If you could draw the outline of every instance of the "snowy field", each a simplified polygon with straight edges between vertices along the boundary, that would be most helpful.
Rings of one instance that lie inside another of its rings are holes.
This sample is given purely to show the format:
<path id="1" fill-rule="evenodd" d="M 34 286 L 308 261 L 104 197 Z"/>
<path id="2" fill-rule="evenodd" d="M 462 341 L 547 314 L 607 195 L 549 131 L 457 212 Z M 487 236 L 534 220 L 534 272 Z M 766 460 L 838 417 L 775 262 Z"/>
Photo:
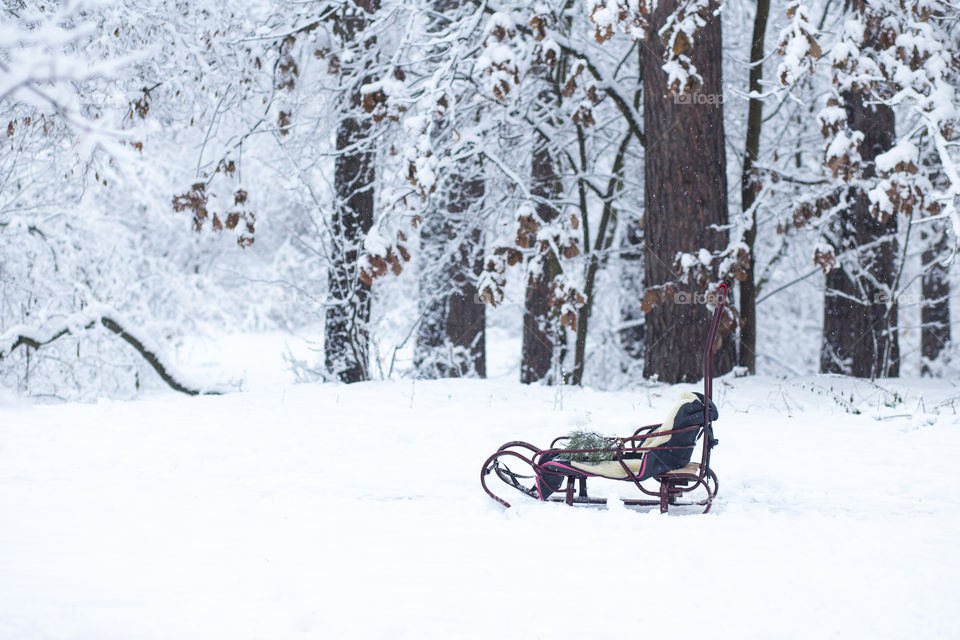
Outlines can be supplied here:
<path id="1" fill-rule="evenodd" d="M 484 495 L 477 480 L 481 463 L 501 442 L 518 437 L 542 444 L 578 426 L 621 435 L 663 416 L 684 385 L 617 392 L 527 387 L 504 381 L 377 382 L 354 385 L 273 385 L 220 397 L 189 398 L 170 392 L 134 402 L 33 406 L 6 400 L 0 412 L 0 639 L 251 638 L 682 638 L 956 638 L 955 607 L 960 590 L 960 497 L 953 488 L 960 438 L 959 391 L 949 382 L 892 381 L 882 385 L 822 376 L 792 380 L 728 378 L 717 382 L 720 496 L 710 515 L 634 511 L 615 501 L 610 508 L 584 509 L 519 500 L 507 511 Z M 606 484 L 613 494 L 627 485 Z"/>

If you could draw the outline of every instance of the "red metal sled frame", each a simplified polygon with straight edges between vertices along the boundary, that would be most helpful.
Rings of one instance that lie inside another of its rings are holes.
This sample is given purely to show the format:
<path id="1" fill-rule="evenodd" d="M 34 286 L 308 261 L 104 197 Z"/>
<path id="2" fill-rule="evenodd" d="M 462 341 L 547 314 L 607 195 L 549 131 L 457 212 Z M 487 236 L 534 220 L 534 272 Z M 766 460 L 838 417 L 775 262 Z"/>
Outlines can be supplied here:
<path id="1" fill-rule="evenodd" d="M 703 354 L 704 392 L 704 416 L 700 462 L 654 477 L 660 487 L 649 490 L 627 466 L 624 456 L 656 450 L 677 449 L 670 446 L 644 447 L 645 440 L 655 436 L 669 435 L 700 428 L 700 424 L 682 429 L 650 433 L 661 424 L 648 425 L 638 429 L 629 437 L 617 439 L 617 447 L 608 449 L 562 450 L 566 453 L 612 453 L 627 475 L 621 479 L 604 478 L 615 481 L 632 482 L 647 498 L 622 500 L 624 504 L 630 506 L 659 506 L 661 512 L 666 513 L 671 505 L 689 505 L 704 506 L 703 513 L 708 512 L 718 491 L 718 478 L 710 466 L 711 449 L 716 445 L 709 408 L 712 396 L 713 376 L 713 349 L 728 289 L 727 283 L 720 283 L 718 290 L 717 301 Z M 536 478 L 543 472 L 540 461 L 544 455 L 561 451 L 556 445 L 567 437 L 562 436 L 553 440 L 549 448 L 544 450 L 524 441 L 514 441 L 504 444 L 484 462 L 480 477 L 482 486 L 490 497 L 507 507 L 512 505 L 494 493 L 487 484 L 486 478 L 494 472 L 504 483 L 532 497 L 537 497 L 529 490 L 517 485 L 514 475 L 509 477 L 500 463 L 501 459 L 517 458 L 531 468 Z M 566 475 L 566 484 L 559 495 L 551 497 L 549 501 L 564 502 L 569 505 L 582 504 L 599 505 L 606 504 L 606 499 L 590 497 L 587 492 L 587 478 L 580 475 Z M 705 497 L 698 500 L 689 499 L 682 501 L 683 494 L 691 494 L 701 486 L 705 492 Z M 578 479 L 579 491 L 575 490 Z"/>

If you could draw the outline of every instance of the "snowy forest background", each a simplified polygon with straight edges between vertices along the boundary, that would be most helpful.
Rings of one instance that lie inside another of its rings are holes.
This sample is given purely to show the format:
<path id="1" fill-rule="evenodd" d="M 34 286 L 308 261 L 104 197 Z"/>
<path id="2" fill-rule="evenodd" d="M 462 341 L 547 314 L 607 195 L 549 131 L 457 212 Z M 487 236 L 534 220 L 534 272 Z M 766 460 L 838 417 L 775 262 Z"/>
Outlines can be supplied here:
<path id="1" fill-rule="evenodd" d="M 286 362 L 301 380 L 353 381 L 402 377 L 496 376 L 615 389 L 647 379 L 696 381 L 710 295 L 723 278 L 735 283 L 733 302 L 721 330 L 716 370 L 791 375 L 825 372 L 863 376 L 958 376 L 960 358 L 950 330 L 957 320 L 960 130 L 955 86 L 960 75 L 960 6 L 942 0 L 811 1 L 599 0 L 548 2 L 413 0 L 189 2 L 4 0 L 0 31 L 0 385 L 10 392 L 42 398 L 128 397 L 166 385 L 191 393 L 244 386 L 187 367 L 192 344 L 219 343 L 235 361 L 256 348 L 255 333 L 296 337 L 306 349 L 286 351 Z"/>

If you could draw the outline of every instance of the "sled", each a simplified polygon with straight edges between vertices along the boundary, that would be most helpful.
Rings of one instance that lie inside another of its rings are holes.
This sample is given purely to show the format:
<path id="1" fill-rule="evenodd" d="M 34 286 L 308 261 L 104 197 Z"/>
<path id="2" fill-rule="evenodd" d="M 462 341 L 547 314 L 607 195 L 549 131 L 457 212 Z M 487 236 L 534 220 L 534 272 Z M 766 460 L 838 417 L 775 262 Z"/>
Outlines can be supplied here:
<path id="1" fill-rule="evenodd" d="M 723 282 L 718 287 L 717 301 L 703 354 L 703 395 L 684 393 L 679 404 L 665 422 L 640 427 L 630 436 L 610 439 L 604 448 L 569 449 L 561 446 L 569 436 L 556 437 L 545 450 L 523 441 L 506 442 L 483 463 L 480 477 L 482 487 L 489 496 L 507 508 L 511 504 L 492 490 L 487 480 L 496 477 L 505 485 L 533 499 L 577 505 L 605 505 L 606 498 L 589 496 L 587 488 L 587 479 L 596 478 L 629 483 L 641 492 L 638 497 L 621 499 L 626 506 L 659 506 L 661 512 L 666 514 L 671 506 L 703 506 L 703 514 L 708 512 L 718 492 L 718 478 L 711 466 L 711 451 L 718 443 L 713 430 L 713 421 L 717 419 L 716 407 L 712 404 L 713 364 L 713 349 L 729 286 Z M 582 458 L 606 458 L 601 461 L 585 462 Z M 697 459 L 693 455 L 698 447 L 701 453 Z M 703 405 L 702 416 L 698 406 Z"/>

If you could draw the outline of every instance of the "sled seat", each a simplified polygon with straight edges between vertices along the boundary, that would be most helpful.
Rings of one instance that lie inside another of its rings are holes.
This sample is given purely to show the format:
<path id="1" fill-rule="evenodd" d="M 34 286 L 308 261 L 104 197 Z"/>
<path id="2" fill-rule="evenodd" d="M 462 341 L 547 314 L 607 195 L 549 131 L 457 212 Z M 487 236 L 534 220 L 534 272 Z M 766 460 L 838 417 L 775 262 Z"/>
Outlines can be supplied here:
<path id="1" fill-rule="evenodd" d="M 666 472 L 657 477 L 683 474 L 692 475 L 699 475 L 700 471 L 700 463 L 692 462 L 683 467 Z"/>
<path id="2" fill-rule="evenodd" d="M 587 463 L 575 462 L 567 463 L 575 468 L 591 475 L 609 479 L 622 480 L 629 477 L 626 471 L 619 461 L 613 460 L 596 463 Z M 699 475 L 700 469 L 700 463 L 692 462 L 683 467 L 667 471 L 657 476 L 658 477 L 677 475 Z M 644 461 L 640 459 L 624 459 L 624 463 L 634 477 L 639 475 L 643 468 Z"/>
<path id="3" fill-rule="evenodd" d="M 575 462 L 568 462 L 566 463 L 578 470 L 594 476 L 598 476 L 609 479 L 622 480 L 629 477 L 627 472 L 619 461 L 615 460 L 609 460 L 595 463 Z M 624 459 L 623 462 L 633 476 L 637 476 L 643 469 L 646 460 L 642 459 Z"/>
<path id="4" fill-rule="evenodd" d="M 606 460 L 602 462 L 569 462 L 570 466 L 593 476 L 598 476 L 612 480 L 624 480 L 629 477 L 621 464 L 615 460 Z M 692 462 L 682 467 L 661 473 L 657 477 L 686 475 L 693 476 L 700 475 L 700 463 Z M 643 460 L 630 459 L 623 461 L 632 475 L 637 476 L 643 469 Z"/>

